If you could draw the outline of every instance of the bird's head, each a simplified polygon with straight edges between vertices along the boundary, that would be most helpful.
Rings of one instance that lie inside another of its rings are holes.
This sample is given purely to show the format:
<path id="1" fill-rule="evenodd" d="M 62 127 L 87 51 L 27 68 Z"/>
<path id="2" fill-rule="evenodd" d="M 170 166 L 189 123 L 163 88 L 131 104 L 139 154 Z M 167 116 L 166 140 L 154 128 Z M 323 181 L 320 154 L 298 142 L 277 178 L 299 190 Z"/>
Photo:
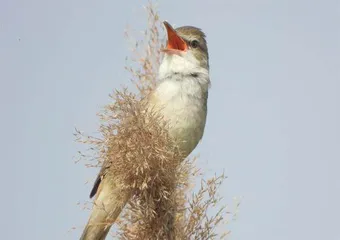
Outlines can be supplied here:
<path id="1" fill-rule="evenodd" d="M 187 74 L 197 73 L 208 74 L 209 72 L 209 59 L 206 39 L 205 38 L 205 34 L 198 28 L 190 26 L 185 26 L 174 29 L 168 22 L 163 22 L 167 32 L 167 43 L 166 48 L 162 50 L 165 54 L 162 62 L 160 68 L 160 77 L 164 77 L 170 74 L 176 73 Z"/>

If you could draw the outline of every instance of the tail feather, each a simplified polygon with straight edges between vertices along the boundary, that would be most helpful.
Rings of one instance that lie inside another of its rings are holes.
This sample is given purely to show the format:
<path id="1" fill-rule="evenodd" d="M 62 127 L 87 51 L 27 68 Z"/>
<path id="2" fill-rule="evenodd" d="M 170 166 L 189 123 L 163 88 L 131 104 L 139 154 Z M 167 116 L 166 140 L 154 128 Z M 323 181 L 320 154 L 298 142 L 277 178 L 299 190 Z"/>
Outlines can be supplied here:
<path id="1" fill-rule="evenodd" d="M 130 194 L 113 188 L 112 185 L 104 182 L 102 182 L 100 187 L 100 191 L 97 192 L 97 198 L 95 201 L 91 215 L 89 220 L 84 230 L 80 240 L 104 240 L 106 237 L 112 225 L 116 220 L 129 199 Z"/>
<path id="2" fill-rule="evenodd" d="M 85 228 L 81 237 L 80 240 L 105 240 L 106 237 L 110 229 L 110 226 L 105 229 L 106 228 L 95 226 L 87 225 Z"/>

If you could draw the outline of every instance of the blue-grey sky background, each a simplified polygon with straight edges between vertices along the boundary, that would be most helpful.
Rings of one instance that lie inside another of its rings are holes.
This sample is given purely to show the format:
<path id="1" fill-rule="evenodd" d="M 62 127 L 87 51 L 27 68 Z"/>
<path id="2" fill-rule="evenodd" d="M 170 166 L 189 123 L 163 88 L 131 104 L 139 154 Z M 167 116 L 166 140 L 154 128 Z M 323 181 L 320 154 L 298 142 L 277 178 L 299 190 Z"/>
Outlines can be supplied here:
<path id="1" fill-rule="evenodd" d="M 243 197 L 236 220 L 229 225 L 232 240 L 260 239 L 265 240 L 282 239 L 339 240 L 340 190 L 340 95 L 340 3 L 336 0 L 297 0 L 275 1 L 264 0 L 168 1 L 160 0 L 158 4 L 161 18 L 177 26 L 192 25 L 202 28 L 206 32 L 209 45 L 212 87 L 210 92 L 208 119 L 205 135 L 196 152 L 201 154 L 199 164 L 209 176 L 224 169 L 228 178 L 220 191 L 226 202 L 232 203 L 233 197 Z M 78 239 L 90 212 L 81 210 L 77 203 L 87 201 L 91 185 L 83 183 L 94 178 L 98 170 L 85 168 L 82 164 L 74 164 L 73 158 L 80 146 L 74 142 L 74 126 L 89 133 L 95 133 L 99 123 L 96 114 L 102 106 L 110 101 L 108 95 L 113 89 L 129 83 L 128 74 L 124 69 L 125 57 L 130 55 L 128 42 L 124 39 L 124 30 L 128 24 L 138 32 L 146 27 L 146 16 L 142 6 L 146 1 L 31 0 L 0 0 L 0 43 L 1 169 L 1 215 L 0 226 L 2 239 Z"/>

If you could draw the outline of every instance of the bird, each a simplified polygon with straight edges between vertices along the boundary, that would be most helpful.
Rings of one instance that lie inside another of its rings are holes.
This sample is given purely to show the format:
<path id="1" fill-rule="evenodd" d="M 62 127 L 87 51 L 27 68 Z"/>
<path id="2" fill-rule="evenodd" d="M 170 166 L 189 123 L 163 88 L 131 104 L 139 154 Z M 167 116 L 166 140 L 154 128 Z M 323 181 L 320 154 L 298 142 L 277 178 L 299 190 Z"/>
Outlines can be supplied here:
<path id="1" fill-rule="evenodd" d="M 183 154 L 184 159 L 194 150 L 202 138 L 206 124 L 207 112 L 208 91 L 210 87 L 209 62 L 209 57 L 206 36 L 204 32 L 199 28 L 191 26 L 184 26 L 174 29 L 166 20 L 163 23 L 167 33 L 167 43 L 165 48 L 160 50 L 164 53 L 158 72 L 158 82 L 154 89 L 146 97 L 147 105 L 166 119 L 168 124 L 168 131 L 171 138 L 176 139 L 177 146 Z M 92 190 L 90 194 L 90 198 L 95 197 L 92 212 L 80 240 L 104 240 L 113 224 L 130 198 L 132 194 L 123 194 L 121 190 L 115 187 L 113 179 L 102 168 L 95 182 Z M 105 166 L 106 171 L 109 171 L 110 166 Z"/>

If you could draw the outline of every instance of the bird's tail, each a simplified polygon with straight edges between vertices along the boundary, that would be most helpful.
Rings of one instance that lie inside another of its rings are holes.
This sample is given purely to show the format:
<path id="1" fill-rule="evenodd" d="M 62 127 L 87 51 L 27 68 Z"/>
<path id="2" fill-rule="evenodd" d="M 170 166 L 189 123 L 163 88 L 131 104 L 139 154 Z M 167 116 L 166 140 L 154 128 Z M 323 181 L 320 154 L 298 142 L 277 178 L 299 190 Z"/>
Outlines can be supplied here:
<path id="1" fill-rule="evenodd" d="M 112 225 L 116 220 L 119 215 L 126 204 L 130 196 L 128 193 L 111 188 L 109 184 L 102 184 L 102 187 L 98 193 L 93 208 L 90 218 L 84 230 L 80 240 L 104 240 L 106 237 Z"/>

